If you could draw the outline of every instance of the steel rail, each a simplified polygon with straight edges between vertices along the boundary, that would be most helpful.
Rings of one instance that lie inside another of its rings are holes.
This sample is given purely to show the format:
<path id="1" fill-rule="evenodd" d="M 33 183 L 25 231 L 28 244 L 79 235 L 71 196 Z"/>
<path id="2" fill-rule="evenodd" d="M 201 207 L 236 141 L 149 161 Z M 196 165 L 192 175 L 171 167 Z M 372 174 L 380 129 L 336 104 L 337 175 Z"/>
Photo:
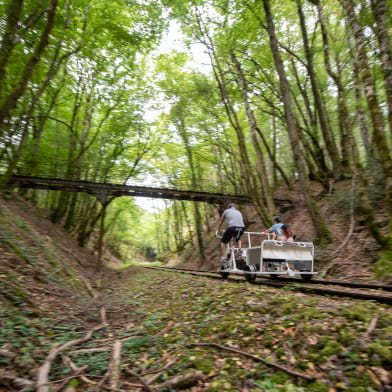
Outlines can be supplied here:
<path id="1" fill-rule="evenodd" d="M 355 288 L 370 289 L 388 291 L 392 291 L 392 285 L 381 285 L 365 283 L 360 283 L 340 281 L 335 281 L 316 279 L 312 278 L 312 279 L 306 282 L 306 284 L 335 285 L 344 287 Z M 293 282 L 294 279 L 298 283 L 305 283 L 301 278 L 288 278 L 280 276 L 276 276 L 272 278 L 275 281 L 282 281 Z M 215 271 L 201 270 L 196 270 L 183 268 L 165 267 L 161 268 L 169 268 L 180 270 L 197 272 L 214 273 L 218 274 L 220 273 Z M 258 276 L 261 280 L 264 276 Z"/>
<path id="2" fill-rule="evenodd" d="M 342 291 L 334 289 L 311 287 L 314 284 L 318 284 L 316 280 L 315 282 L 309 281 L 302 281 L 299 279 L 287 278 L 285 282 L 278 282 L 276 278 L 268 278 L 258 277 L 258 279 L 251 284 L 259 285 L 263 285 L 280 288 L 286 288 L 290 287 L 291 290 L 307 293 L 311 293 L 321 295 L 328 295 L 342 297 L 347 297 L 357 299 L 370 300 L 386 304 L 392 304 L 392 296 L 387 296 L 379 294 L 367 293 L 355 291 Z M 207 271 L 188 270 L 183 268 L 148 266 L 143 266 L 146 268 L 156 269 L 178 273 L 190 274 L 190 275 L 207 277 L 215 279 L 223 279 L 241 283 L 248 283 L 241 275 L 241 279 L 233 274 L 226 278 L 222 278 L 219 272 Z M 368 285 L 364 285 L 364 289 L 369 288 Z M 332 284 L 330 281 L 328 284 Z"/>

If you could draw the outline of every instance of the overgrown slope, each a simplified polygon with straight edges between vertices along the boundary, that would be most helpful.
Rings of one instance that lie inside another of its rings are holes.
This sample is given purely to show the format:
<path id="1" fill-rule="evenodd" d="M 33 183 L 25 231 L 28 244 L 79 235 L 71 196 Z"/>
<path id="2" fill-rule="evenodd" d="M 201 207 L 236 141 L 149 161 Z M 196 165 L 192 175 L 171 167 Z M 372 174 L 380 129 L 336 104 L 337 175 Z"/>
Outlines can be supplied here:
<path id="1" fill-rule="evenodd" d="M 316 246 L 315 251 L 316 269 L 324 276 L 331 277 L 335 279 L 368 282 L 386 282 L 392 279 L 392 260 L 378 261 L 378 253 L 379 247 L 366 228 L 359 206 L 354 203 L 355 195 L 351 181 L 346 180 L 335 184 L 330 194 L 325 194 L 318 183 L 312 184 L 315 197 L 333 237 L 333 242 L 326 247 Z M 279 188 L 275 194 L 276 198 L 281 200 L 290 199 L 290 204 L 281 206 L 280 214 L 284 222 L 291 226 L 299 241 L 313 241 L 315 235 L 309 214 L 307 210 L 299 184 L 296 183 L 293 190 L 288 190 L 284 187 Z M 176 260 L 169 260 L 170 265 L 177 265 L 214 270 L 218 268 L 220 256 L 219 241 L 215 234 L 219 218 L 217 214 L 209 223 L 209 229 L 205 235 L 205 245 L 206 263 L 201 265 L 195 239 L 193 247 L 188 247 Z M 254 209 L 250 207 L 238 206 L 244 215 L 247 226 L 246 231 L 259 232 L 266 229 L 262 224 Z M 385 202 L 381 196 L 373 202 L 377 207 L 377 218 L 380 225 L 386 229 L 387 223 Z"/>

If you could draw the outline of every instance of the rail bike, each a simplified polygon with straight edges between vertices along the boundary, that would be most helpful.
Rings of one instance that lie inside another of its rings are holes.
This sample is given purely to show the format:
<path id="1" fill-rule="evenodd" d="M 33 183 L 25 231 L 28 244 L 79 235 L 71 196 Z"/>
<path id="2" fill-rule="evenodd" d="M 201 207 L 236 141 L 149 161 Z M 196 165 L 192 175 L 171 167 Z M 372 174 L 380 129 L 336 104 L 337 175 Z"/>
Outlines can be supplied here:
<path id="1" fill-rule="evenodd" d="M 273 240 L 271 233 L 244 232 L 241 239 L 242 245 L 241 249 L 235 247 L 234 239 L 228 243 L 227 261 L 219 268 L 220 275 L 224 278 L 228 277 L 230 274 L 243 275 L 247 281 L 252 282 L 258 277 L 277 277 L 281 275 L 286 275 L 292 277 L 299 276 L 305 280 L 310 280 L 317 272 L 314 271 L 314 246 L 312 242 L 293 242 Z"/>

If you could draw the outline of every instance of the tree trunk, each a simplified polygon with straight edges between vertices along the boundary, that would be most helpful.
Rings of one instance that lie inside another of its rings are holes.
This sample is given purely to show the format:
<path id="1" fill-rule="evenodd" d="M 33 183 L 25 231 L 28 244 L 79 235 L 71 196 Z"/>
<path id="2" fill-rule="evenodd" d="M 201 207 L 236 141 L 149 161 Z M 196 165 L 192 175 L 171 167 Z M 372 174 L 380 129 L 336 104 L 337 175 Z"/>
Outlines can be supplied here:
<path id="1" fill-rule="evenodd" d="M 303 147 L 308 153 L 305 157 L 309 173 L 309 178 L 314 179 L 320 182 L 325 190 L 329 192 L 329 178 L 331 175 L 331 171 L 326 162 L 326 156 L 324 152 L 324 148 L 320 145 L 318 128 L 317 123 L 317 110 L 313 111 L 312 108 L 313 107 L 306 88 L 304 88 L 301 78 L 298 74 L 296 66 L 294 61 L 291 61 L 294 75 L 297 82 L 297 86 L 303 99 L 305 105 L 299 101 L 297 97 L 293 94 L 293 99 L 297 110 L 301 116 L 303 126 L 300 125 L 300 119 L 297 120 L 297 126 L 300 133 L 300 139 Z"/>
<path id="2" fill-rule="evenodd" d="M 274 24 L 269 0 L 262 0 L 266 17 L 268 32 L 270 41 L 270 45 L 279 79 L 285 114 L 286 123 L 289 137 L 293 153 L 294 160 L 297 170 L 299 179 L 303 192 L 305 201 L 309 211 L 317 236 L 316 241 L 323 243 L 327 243 L 331 242 L 332 238 L 331 234 L 321 215 L 316 203 L 312 196 L 310 185 L 308 181 L 303 158 L 303 152 L 301 151 L 298 131 L 292 109 L 292 103 L 290 94 L 289 85 L 281 56 L 279 50 L 278 42 L 276 37 Z"/>
<path id="3" fill-rule="evenodd" d="M 51 0 L 51 2 L 47 9 L 47 19 L 45 27 L 41 34 L 39 41 L 33 53 L 28 60 L 21 76 L 13 90 L 8 95 L 2 103 L 0 107 L 0 127 L 4 127 L 4 121 L 9 117 L 11 112 L 15 107 L 19 99 L 23 94 L 33 74 L 35 68 L 40 61 L 43 53 L 49 42 L 50 34 L 55 24 L 55 18 L 57 7 L 57 0 Z"/>
<path id="4" fill-rule="evenodd" d="M 192 189 L 197 189 L 197 174 L 195 168 L 193 160 L 193 154 L 190 142 L 187 133 L 186 127 L 184 121 L 183 117 L 181 112 L 180 115 L 177 128 L 178 128 L 180 135 L 184 144 L 184 147 L 186 151 L 188 162 L 189 167 L 191 171 L 191 175 Z M 200 211 L 198 202 L 193 202 L 192 204 L 193 206 L 196 231 L 196 235 L 200 258 L 201 258 L 201 264 L 203 264 L 206 260 L 204 249 L 204 243 L 202 227 L 202 219 Z"/>
<path id="5" fill-rule="evenodd" d="M 384 82 L 386 95 L 386 99 L 388 107 L 388 118 L 390 134 L 392 137 L 392 58 L 390 36 L 388 21 L 388 16 L 392 15 L 388 9 L 388 5 L 386 0 L 371 0 L 371 6 L 374 18 L 376 22 L 376 29 L 380 50 L 380 57 L 382 64 L 382 69 L 384 77 Z"/>
<path id="6" fill-rule="evenodd" d="M 61 49 L 63 44 L 63 40 L 59 40 L 56 45 L 55 53 L 50 65 L 48 72 L 47 72 L 44 80 L 37 91 L 33 94 L 29 108 L 26 113 L 22 114 L 21 117 L 25 117 L 26 121 L 18 148 L 9 160 L 10 162 L 7 168 L 7 170 L 2 179 L 2 184 L 6 185 L 9 181 L 24 151 L 24 149 L 29 137 L 29 132 L 30 122 L 34 120 L 34 112 L 43 94 L 49 85 L 51 81 L 58 72 L 63 62 L 73 54 L 77 53 L 81 49 L 81 45 L 71 51 L 69 51 L 60 56 Z M 54 97 L 51 101 L 47 109 L 47 113 L 49 114 L 55 103 L 55 98 L 60 90 L 57 89 Z M 38 129 L 34 126 L 36 135 L 41 134 L 46 118 L 41 118 L 40 125 L 42 126 Z M 32 162 L 29 166 L 28 170 L 32 170 Z M 69 23 L 69 19 L 67 17 L 66 26 L 67 27 Z"/>
<path id="7" fill-rule="evenodd" d="M 374 168 L 375 165 L 379 165 L 375 157 L 374 145 L 371 141 L 370 129 L 371 127 L 371 121 L 366 111 L 362 104 L 364 100 L 363 96 L 363 92 L 360 80 L 359 73 L 357 58 L 354 54 L 354 50 L 352 47 L 351 40 L 347 40 L 349 41 L 351 55 L 350 57 L 352 64 L 353 70 L 351 74 L 352 75 L 355 97 L 355 102 L 356 112 L 354 117 L 357 121 L 361 136 L 362 144 L 363 144 L 366 158 L 366 169 Z"/>
<path id="8" fill-rule="evenodd" d="M 269 217 L 269 213 L 263 202 L 258 196 L 258 183 L 252 167 L 250 161 L 245 141 L 245 137 L 227 89 L 227 84 L 221 64 L 210 38 L 205 30 L 203 30 L 200 15 L 196 15 L 199 29 L 203 37 L 199 38 L 200 42 L 206 47 L 209 56 L 213 65 L 213 73 L 218 86 L 222 102 L 224 106 L 228 119 L 236 134 L 239 150 L 240 157 L 241 178 L 249 181 L 241 181 L 241 182 L 247 193 L 252 199 L 255 205 L 256 210 L 261 219 L 266 225 L 271 223 L 271 218 Z"/>
<path id="9" fill-rule="evenodd" d="M 261 193 L 264 197 L 270 215 L 275 215 L 277 211 L 275 205 L 267 175 L 263 156 L 258 143 L 256 135 L 257 129 L 258 129 L 255 116 L 249 101 L 247 87 L 247 82 L 243 73 L 241 66 L 234 53 L 231 54 L 231 59 L 235 67 L 238 83 L 240 87 L 243 101 L 248 119 L 251 137 L 257 158 L 259 178 L 261 185 Z"/>
<path id="10" fill-rule="evenodd" d="M 384 122 L 381 110 L 378 102 L 378 98 L 376 92 L 376 87 L 374 83 L 368 62 L 366 48 L 366 40 L 361 26 L 358 21 L 355 11 L 355 3 L 351 0 L 341 0 L 342 4 L 346 11 L 349 23 L 353 33 L 356 44 L 356 50 L 358 58 L 358 64 L 361 80 L 364 85 L 365 95 L 373 126 L 373 142 L 376 148 L 379 161 L 382 169 L 385 186 L 385 190 L 389 216 L 389 236 L 392 232 L 392 162 L 387 139 L 385 136 Z"/>
<path id="11" fill-rule="evenodd" d="M 334 82 L 338 91 L 338 100 L 337 105 L 340 133 L 340 139 L 342 151 L 342 166 L 347 170 L 353 169 L 353 164 L 354 156 L 358 155 L 358 150 L 357 150 L 349 115 L 345 99 L 345 90 L 340 75 L 333 71 L 330 61 L 329 45 L 329 41 L 327 27 L 325 21 L 322 5 L 320 0 L 311 0 L 316 3 L 322 33 L 324 56 L 324 61 L 326 68 L 328 74 Z"/>
<path id="12" fill-rule="evenodd" d="M 297 10 L 300 22 L 304 48 L 307 63 L 306 66 L 310 80 L 316 109 L 317 110 L 320 126 L 326 147 L 333 166 L 333 174 L 336 179 L 342 179 L 344 170 L 340 161 L 338 150 L 331 131 L 330 128 L 325 110 L 323 106 L 321 96 L 316 79 L 311 51 L 309 44 L 305 19 L 302 8 L 301 0 L 296 0 L 297 6 Z"/>
<path id="13" fill-rule="evenodd" d="M 3 36 L 1 40 L 2 44 L 0 48 L 0 86 L 4 86 L 3 82 L 5 78 L 6 74 L 6 68 L 11 54 L 15 46 L 18 41 L 16 35 L 19 28 L 20 19 L 22 12 L 23 4 L 23 0 L 12 0 L 14 1 L 9 1 L 9 5 L 5 17 L 6 21 L 6 25 Z"/>

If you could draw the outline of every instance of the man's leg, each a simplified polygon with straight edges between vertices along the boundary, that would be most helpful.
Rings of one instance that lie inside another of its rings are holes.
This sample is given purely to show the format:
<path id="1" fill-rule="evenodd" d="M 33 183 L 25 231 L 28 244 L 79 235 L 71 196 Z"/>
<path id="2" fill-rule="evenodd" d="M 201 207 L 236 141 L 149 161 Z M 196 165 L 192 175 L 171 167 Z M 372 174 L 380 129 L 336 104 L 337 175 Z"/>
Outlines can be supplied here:
<path id="1" fill-rule="evenodd" d="M 220 243 L 221 247 L 221 261 L 222 259 L 226 260 L 227 258 L 227 244 L 221 241 Z"/>
<path id="2" fill-rule="evenodd" d="M 238 231 L 235 238 L 236 246 L 237 247 L 239 251 L 241 251 L 242 245 L 242 243 L 241 238 L 244 231 L 244 229 L 243 229 L 239 231 Z"/>
<path id="3" fill-rule="evenodd" d="M 220 242 L 221 250 L 221 262 L 223 262 L 227 261 L 227 252 L 228 244 L 230 241 L 233 235 L 232 230 L 232 228 L 227 228 L 224 233 L 222 237 Z"/>

